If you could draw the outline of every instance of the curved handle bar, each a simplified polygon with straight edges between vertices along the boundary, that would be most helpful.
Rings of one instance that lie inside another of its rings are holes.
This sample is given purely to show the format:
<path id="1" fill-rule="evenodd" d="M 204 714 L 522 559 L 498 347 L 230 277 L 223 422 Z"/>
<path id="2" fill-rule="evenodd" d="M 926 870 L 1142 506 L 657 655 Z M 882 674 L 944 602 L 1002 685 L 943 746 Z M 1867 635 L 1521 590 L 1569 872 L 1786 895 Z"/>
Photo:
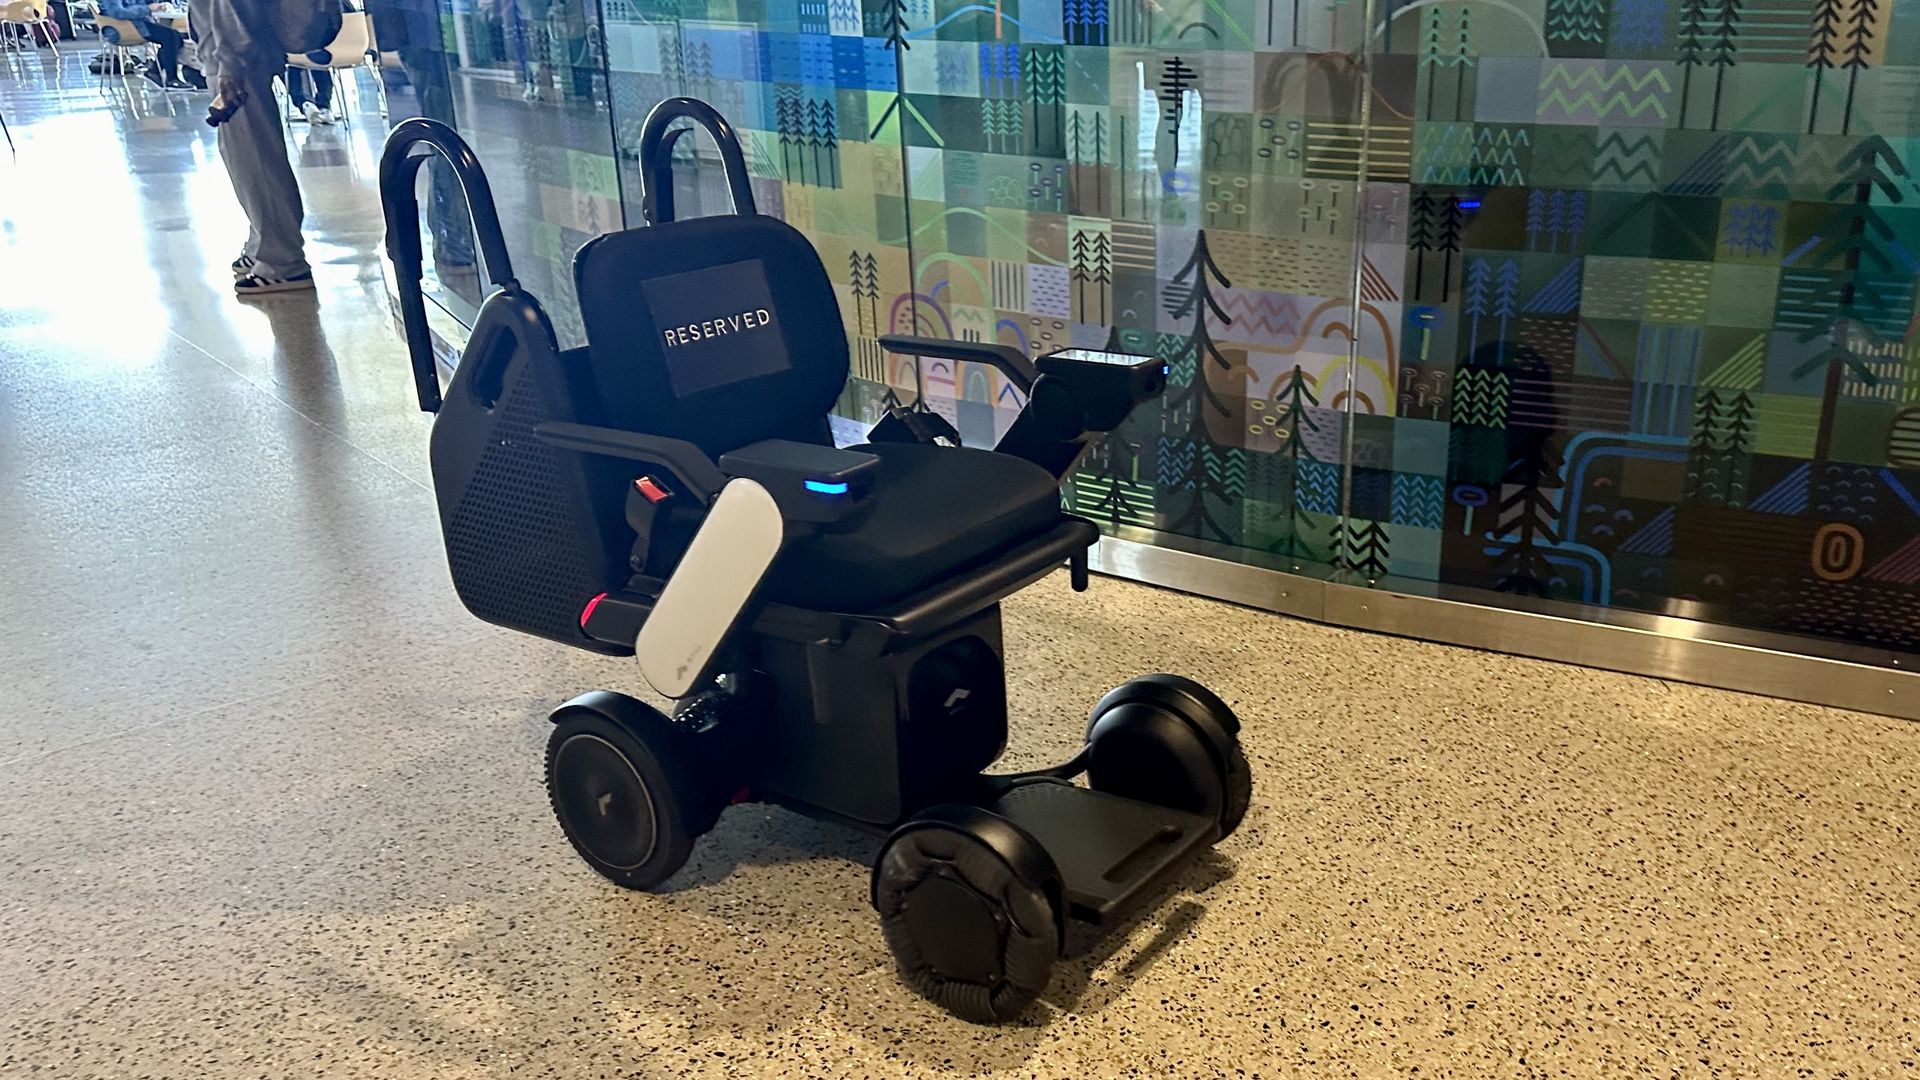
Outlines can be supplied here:
<path id="1" fill-rule="evenodd" d="M 377 173 L 385 221 L 387 253 L 395 268 L 402 320 L 421 410 L 436 413 L 441 403 L 437 369 L 433 358 L 422 287 L 422 241 L 415 181 L 419 168 L 437 152 L 452 169 L 467 203 L 483 267 L 490 282 L 501 289 L 517 289 L 490 185 L 471 147 L 450 127 L 439 121 L 415 116 L 396 125 L 385 142 Z M 427 152 L 412 153 L 416 145 L 428 148 Z"/>
<path id="2" fill-rule="evenodd" d="M 900 354 L 988 364 L 999 370 L 1023 393 L 1030 393 L 1038 377 L 1036 366 L 1021 352 L 1013 347 L 991 342 L 968 342 L 903 335 L 884 334 L 878 337 L 879 344 L 889 352 Z"/>
<path id="3" fill-rule="evenodd" d="M 650 111 L 643 124 L 639 153 L 642 171 L 644 219 L 651 225 L 674 221 L 674 203 L 671 156 L 674 145 L 686 129 L 668 130 L 675 120 L 687 118 L 706 130 L 718 147 L 734 211 L 738 214 L 757 214 L 748 171 L 739 138 L 726 118 L 706 102 L 691 97 L 676 97 L 663 100 Z"/>

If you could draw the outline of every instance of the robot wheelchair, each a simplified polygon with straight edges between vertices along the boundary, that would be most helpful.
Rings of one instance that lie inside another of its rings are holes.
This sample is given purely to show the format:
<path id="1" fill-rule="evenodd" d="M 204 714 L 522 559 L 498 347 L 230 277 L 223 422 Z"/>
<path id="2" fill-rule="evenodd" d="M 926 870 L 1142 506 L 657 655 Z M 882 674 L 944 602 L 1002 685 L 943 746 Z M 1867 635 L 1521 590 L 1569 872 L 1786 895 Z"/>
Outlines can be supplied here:
<path id="1" fill-rule="evenodd" d="M 730 802 L 764 800 L 882 837 L 869 896 L 904 981 L 949 1012 L 977 1023 L 1012 1019 L 1045 989 L 1072 920 L 1107 926 L 1240 823 L 1252 789 L 1234 712 L 1209 689 L 1179 675 L 1149 674 L 1115 688 L 1093 707 L 1081 750 L 1061 766 L 1018 774 L 987 774 L 1008 736 L 1000 600 L 1065 565 L 1083 591 L 1096 527 L 1062 511 L 1058 485 L 1091 441 L 1163 388 L 1165 368 L 1152 358 L 1071 348 L 1032 360 L 1008 346 L 903 337 L 881 339 L 890 351 L 995 365 L 1027 399 L 994 451 L 966 448 L 937 413 L 896 407 L 856 447 L 836 448 L 827 418 L 849 375 L 849 349 L 834 290 L 812 244 L 784 222 L 757 213 L 738 142 L 726 120 L 704 103 L 680 97 L 657 106 L 642 129 L 645 226 L 592 239 L 573 263 L 588 346 L 562 351 L 542 306 L 514 280 L 487 179 L 466 142 L 437 121 L 408 119 L 390 133 L 379 169 L 388 243 L 421 408 L 434 413 L 429 454 L 451 578 L 465 607 L 485 621 L 607 655 L 636 656 L 643 681 L 675 706 L 670 716 L 622 692 L 590 690 L 556 709 L 545 762 L 551 806 L 578 855 L 612 883 L 643 891 L 665 883 Z M 425 318 L 416 172 L 437 153 L 448 161 L 467 196 L 490 292 L 443 396 Z M 704 127 L 718 146 L 736 213 L 674 221 L 671 158 L 680 117 Z"/>

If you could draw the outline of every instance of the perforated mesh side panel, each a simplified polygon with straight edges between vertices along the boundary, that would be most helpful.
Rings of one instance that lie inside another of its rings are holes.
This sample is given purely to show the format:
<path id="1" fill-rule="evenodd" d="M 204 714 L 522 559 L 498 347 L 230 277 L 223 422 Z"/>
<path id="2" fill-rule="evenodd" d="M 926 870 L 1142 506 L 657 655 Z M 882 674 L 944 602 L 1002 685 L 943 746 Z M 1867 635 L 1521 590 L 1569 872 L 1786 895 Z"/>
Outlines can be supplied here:
<path id="1" fill-rule="evenodd" d="M 531 367 L 521 365 L 517 379 L 501 398 L 489 420 L 489 440 L 451 517 L 444 525 L 448 561 L 457 592 L 470 611 L 487 621 L 562 640 L 578 639 L 578 616 L 587 599 L 611 587 L 593 531 L 591 508 L 571 504 L 581 489 L 574 457 L 540 443 L 532 434 L 533 425 L 556 417 Z"/>

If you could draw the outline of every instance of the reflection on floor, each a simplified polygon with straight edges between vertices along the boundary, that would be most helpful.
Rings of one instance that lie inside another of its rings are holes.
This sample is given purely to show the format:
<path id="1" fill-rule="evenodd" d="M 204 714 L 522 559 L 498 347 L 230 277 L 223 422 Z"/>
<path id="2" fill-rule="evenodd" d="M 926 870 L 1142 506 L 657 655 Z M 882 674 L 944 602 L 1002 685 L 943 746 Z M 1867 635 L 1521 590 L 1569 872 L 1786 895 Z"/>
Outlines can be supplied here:
<path id="1" fill-rule="evenodd" d="M 27 57 L 0 79 L 19 154 L 0 168 L 0 688 L 0 1074 L 68 1076 L 1168 1076 L 1629 1074 L 1876 1075 L 1914 1069 L 1920 729 L 1913 724 L 1329 629 L 1104 579 L 1084 598 L 1051 580 L 1007 604 L 1017 763 L 1063 752 L 1101 690 L 1142 669 L 1184 669 L 1216 686 L 1244 715 L 1257 786 L 1248 824 L 1125 935 L 1069 963 L 1028 1024 L 988 1031 L 946 1020 L 896 983 L 865 899 L 865 843 L 765 807 L 731 809 L 668 894 L 618 893 L 581 866 L 550 821 L 537 775 L 547 708 L 581 688 L 636 685 L 629 667 L 486 628 L 459 610 L 446 580 L 424 464 L 424 432 L 382 298 L 371 128 L 296 130 L 320 294 L 245 307 L 229 297 L 225 271 L 243 231 L 196 100 L 122 91 Z"/>

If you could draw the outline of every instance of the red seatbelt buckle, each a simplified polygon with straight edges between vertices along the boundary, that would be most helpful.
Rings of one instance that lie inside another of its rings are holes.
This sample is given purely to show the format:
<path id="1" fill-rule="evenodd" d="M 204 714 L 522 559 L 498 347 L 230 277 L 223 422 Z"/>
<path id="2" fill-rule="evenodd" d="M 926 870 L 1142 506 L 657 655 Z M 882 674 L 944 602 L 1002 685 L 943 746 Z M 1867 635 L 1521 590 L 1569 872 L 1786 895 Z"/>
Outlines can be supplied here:
<path id="1" fill-rule="evenodd" d="M 643 475 L 634 481 L 634 487 L 649 503 L 657 504 L 671 497 L 673 492 L 654 478 L 647 475 Z"/>

